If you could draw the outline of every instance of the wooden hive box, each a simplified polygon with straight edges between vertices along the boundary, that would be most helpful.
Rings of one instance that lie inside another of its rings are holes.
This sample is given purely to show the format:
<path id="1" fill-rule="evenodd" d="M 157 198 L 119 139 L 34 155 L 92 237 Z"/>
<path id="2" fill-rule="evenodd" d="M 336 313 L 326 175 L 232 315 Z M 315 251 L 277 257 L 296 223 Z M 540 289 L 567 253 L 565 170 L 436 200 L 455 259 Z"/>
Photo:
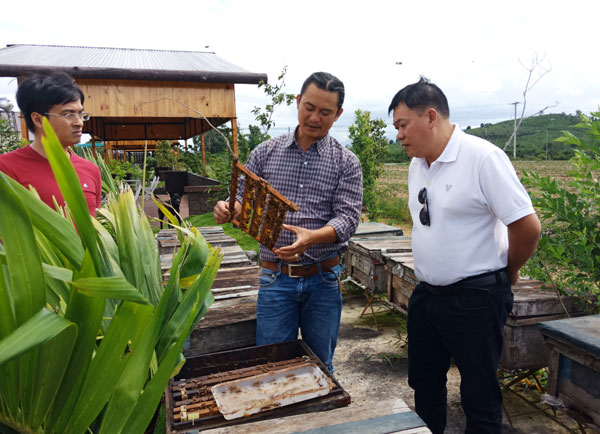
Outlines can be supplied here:
<path id="1" fill-rule="evenodd" d="M 352 238 L 372 238 L 377 237 L 400 236 L 404 235 L 402 229 L 397 227 L 377 222 L 361 222 L 358 226 Z"/>
<path id="2" fill-rule="evenodd" d="M 351 400 L 350 396 L 323 364 L 303 341 L 295 340 L 287 342 L 213 353 L 188 358 L 178 375 L 169 381 L 165 395 L 166 419 L 166 432 L 170 434 L 193 434 L 215 428 L 240 426 L 239 432 L 247 432 L 242 425 L 252 421 L 281 418 L 291 415 L 323 411 L 344 407 L 350 404 Z M 295 360 L 315 363 L 330 380 L 332 387 L 327 395 L 268 410 L 237 419 L 226 420 L 220 414 L 202 415 L 194 420 L 185 421 L 176 417 L 183 405 L 190 407 L 196 407 L 204 401 L 212 401 L 212 396 L 205 393 L 209 383 L 219 383 L 219 379 L 235 371 L 248 370 L 263 365 L 260 371 L 255 371 L 251 375 L 263 372 L 265 365 Z M 180 391 L 184 387 L 189 396 L 184 397 Z"/>
<path id="3" fill-rule="evenodd" d="M 400 399 L 389 399 L 356 406 L 344 407 L 322 412 L 314 412 L 309 415 L 292 415 L 273 419 L 254 422 L 242 425 L 206 430 L 205 434 L 288 434 L 299 433 L 310 434 L 374 433 L 421 434 L 432 434 L 423 421 Z"/>
<path id="4" fill-rule="evenodd" d="M 600 315 L 595 315 L 544 322 L 537 325 L 550 350 L 550 356 L 548 386 L 548 393 L 561 399 L 567 408 L 573 409 L 589 417 L 595 425 L 600 425 Z"/>
<path id="5" fill-rule="evenodd" d="M 364 285 L 371 291 L 382 293 L 387 293 L 387 273 L 385 269 L 385 263 L 384 254 L 394 253 L 411 252 L 411 241 L 409 238 L 400 236 L 388 236 L 390 237 L 360 238 L 353 238 L 350 240 L 347 258 L 348 262 L 347 267 L 349 276 L 358 282 Z"/>
<path id="6" fill-rule="evenodd" d="M 522 279 L 512 287 L 514 298 L 513 309 L 507 320 L 504 330 L 504 345 L 502 357 L 500 363 L 500 367 L 507 370 L 526 369 L 537 369 L 548 365 L 549 351 L 536 326 L 539 322 L 566 318 L 567 316 L 554 290 L 543 289 L 544 285 L 541 281 Z M 562 298 L 564 304 L 571 316 L 583 315 L 584 305 L 579 297 L 570 296 Z"/>
<path id="7" fill-rule="evenodd" d="M 220 268 L 211 288 L 215 299 L 213 304 L 190 335 L 190 345 L 184 349 L 184 356 L 196 356 L 221 351 L 231 350 L 256 345 L 256 305 L 259 286 L 260 266 L 247 266 L 235 268 Z"/>
<path id="8" fill-rule="evenodd" d="M 408 305 L 408 301 L 418 281 L 414 273 L 414 264 L 412 252 L 402 252 L 398 253 L 385 254 L 385 269 L 387 273 L 387 296 L 388 300 L 395 308 L 404 313 L 407 313 Z"/>
<path id="9" fill-rule="evenodd" d="M 377 222 L 360 222 L 352 238 L 354 239 L 371 238 L 379 238 L 391 236 L 403 236 L 403 230 L 397 227 Z M 347 250 L 341 257 L 342 265 L 350 264 L 350 260 L 349 251 Z"/>

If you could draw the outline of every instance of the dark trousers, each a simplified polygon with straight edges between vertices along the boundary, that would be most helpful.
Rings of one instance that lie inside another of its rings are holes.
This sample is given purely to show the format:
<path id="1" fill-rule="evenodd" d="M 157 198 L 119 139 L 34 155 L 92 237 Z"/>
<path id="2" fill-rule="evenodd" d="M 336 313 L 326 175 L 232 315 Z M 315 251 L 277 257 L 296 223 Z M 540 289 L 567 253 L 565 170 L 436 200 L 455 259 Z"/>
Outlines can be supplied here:
<path id="1" fill-rule="evenodd" d="M 446 375 L 453 357 L 461 376 L 461 403 L 466 416 L 466 434 L 501 433 L 502 417 L 502 396 L 497 377 L 497 368 L 503 348 L 503 328 L 513 303 L 511 288 L 505 270 L 481 276 L 495 276 L 490 285 L 480 286 L 482 280 L 480 275 L 476 287 L 463 282 L 445 287 L 433 287 L 425 283 L 418 284 L 409 300 L 407 325 L 408 333 L 409 386 L 415 390 L 415 412 L 424 420 L 433 434 L 443 434 L 446 424 Z"/>

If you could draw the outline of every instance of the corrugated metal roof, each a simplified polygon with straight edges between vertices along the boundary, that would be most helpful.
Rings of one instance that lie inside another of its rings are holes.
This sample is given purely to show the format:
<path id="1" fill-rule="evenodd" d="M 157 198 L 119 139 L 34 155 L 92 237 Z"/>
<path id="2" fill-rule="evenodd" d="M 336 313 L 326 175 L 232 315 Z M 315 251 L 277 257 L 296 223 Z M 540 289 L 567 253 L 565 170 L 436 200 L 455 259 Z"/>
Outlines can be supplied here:
<path id="1" fill-rule="evenodd" d="M 67 46 L 43 45 L 10 45 L 0 50 L 0 76 L 20 76 L 30 73 L 45 73 L 54 69 L 58 69 L 68 72 L 77 78 L 143 79 L 148 80 L 220 82 L 257 84 L 261 80 L 267 81 L 266 74 L 249 72 L 233 64 L 211 52 L 181 51 Z"/>

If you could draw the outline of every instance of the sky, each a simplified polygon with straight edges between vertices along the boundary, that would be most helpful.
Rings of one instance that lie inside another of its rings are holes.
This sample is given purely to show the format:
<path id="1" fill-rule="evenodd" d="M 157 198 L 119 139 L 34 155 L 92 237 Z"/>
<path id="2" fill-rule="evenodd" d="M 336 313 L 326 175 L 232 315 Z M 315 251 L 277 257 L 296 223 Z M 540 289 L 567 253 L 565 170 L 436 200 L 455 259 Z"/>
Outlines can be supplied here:
<path id="1" fill-rule="evenodd" d="M 462 128 L 514 118 L 514 102 L 519 101 L 518 116 L 523 106 L 523 92 L 533 60 L 541 60 L 532 77 L 534 81 L 543 69 L 548 71 L 527 94 L 526 117 L 550 105 L 546 113 L 568 113 L 597 111 L 600 104 L 600 57 L 597 52 L 600 0 L 584 0 L 572 3 L 552 0 L 456 1 L 371 0 L 367 2 L 348 0 L 194 0 L 147 1 L 57 2 L 31 0 L 25 3 L 5 1 L 0 10 L 0 48 L 10 44 L 34 44 L 202 51 L 210 51 L 251 72 L 266 73 L 271 83 L 275 82 L 283 67 L 287 66 L 285 92 L 297 94 L 306 76 L 315 71 L 327 71 L 339 77 L 347 87 L 344 112 L 332 129 L 332 135 L 349 146 L 348 128 L 354 121 L 356 110 L 369 110 L 373 117 L 383 119 L 388 126 L 387 135 L 391 140 L 395 135 L 387 109 L 394 94 L 423 75 L 439 86 L 448 97 L 452 120 Z M 262 90 L 255 85 L 236 85 L 236 104 L 239 123 L 243 130 L 256 121 L 250 111 L 256 106 L 264 106 L 268 101 Z M 277 109 L 272 136 L 283 133 L 296 126 L 296 109 L 294 105 Z M 0 96 L 14 100 L 16 79 L 0 78 Z"/>

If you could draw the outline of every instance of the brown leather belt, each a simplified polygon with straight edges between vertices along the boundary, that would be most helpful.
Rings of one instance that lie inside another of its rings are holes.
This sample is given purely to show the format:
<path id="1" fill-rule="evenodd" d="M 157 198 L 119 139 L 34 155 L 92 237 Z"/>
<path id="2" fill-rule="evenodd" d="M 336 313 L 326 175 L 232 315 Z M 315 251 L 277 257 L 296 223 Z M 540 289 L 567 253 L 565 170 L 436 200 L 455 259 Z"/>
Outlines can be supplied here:
<path id="1" fill-rule="evenodd" d="M 294 278 L 310 276 L 318 273 L 318 269 L 317 264 L 290 264 L 282 263 L 281 268 L 282 273 Z M 337 255 L 336 257 L 326 260 L 320 263 L 322 272 L 333 272 L 330 267 L 333 267 L 339 263 L 339 258 Z M 279 263 L 277 262 L 264 260 L 260 262 L 262 267 L 275 271 L 279 271 Z"/>

